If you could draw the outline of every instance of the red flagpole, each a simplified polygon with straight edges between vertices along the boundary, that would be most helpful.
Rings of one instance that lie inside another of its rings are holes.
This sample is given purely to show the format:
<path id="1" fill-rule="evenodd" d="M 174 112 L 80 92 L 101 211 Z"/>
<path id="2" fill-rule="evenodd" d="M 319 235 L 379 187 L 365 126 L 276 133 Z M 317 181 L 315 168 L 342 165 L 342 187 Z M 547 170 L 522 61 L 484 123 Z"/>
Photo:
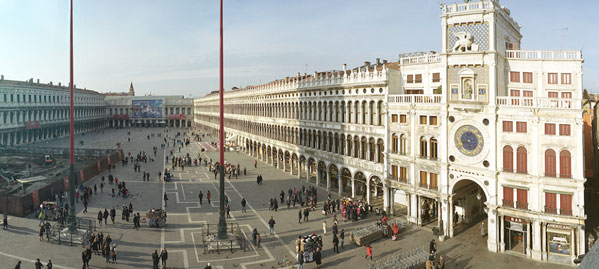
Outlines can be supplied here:
<path id="1" fill-rule="evenodd" d="M 220 60 L 219 65 L 219 96 L 220 102 L 219 111 L 220 115 L 219 144 L 219 151 L 220 155 L 219 160 L 219 167 L 220 177 L 219 181 L 220 203 L 219 212 L 218 235 L 218 239 L 223 240 L 227 238 L 227 226 L 225 216 L 225 197 L 224 180 L 225 176 L 224 171 L 224 100 L 224 87 L 223 83 L 224 79 L 223 72 L 223 0 L 220 0 L 220 47 L 219 56 Z"/>

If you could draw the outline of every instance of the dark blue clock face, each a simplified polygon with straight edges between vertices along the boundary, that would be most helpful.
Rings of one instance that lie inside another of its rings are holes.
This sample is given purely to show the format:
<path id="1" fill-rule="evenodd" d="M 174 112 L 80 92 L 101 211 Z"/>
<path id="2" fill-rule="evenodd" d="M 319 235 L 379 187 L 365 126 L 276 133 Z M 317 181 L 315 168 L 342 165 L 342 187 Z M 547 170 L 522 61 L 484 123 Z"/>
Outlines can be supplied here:
<path id="1" fill-rule="evenodd" d="M 478 143 L 478 139 L 476 135 L 472 132 L 471 131 L 467 131 L 463 133 L 460 139 L 462 143 L 464 149 L 471 151 L 475 149 L 477 147 Z"/>
<path id="2" fill-rule="evenodd" d="M 481 132 L 476 127 L 469 125 L 466 125 L 459 127 L 455 134 L 454 139 L 455 144 L 458 150 L 463 154 L 470 157 L 473 157 L 477 155 L 481 152 L 484 145 L 484 139 Z"/>

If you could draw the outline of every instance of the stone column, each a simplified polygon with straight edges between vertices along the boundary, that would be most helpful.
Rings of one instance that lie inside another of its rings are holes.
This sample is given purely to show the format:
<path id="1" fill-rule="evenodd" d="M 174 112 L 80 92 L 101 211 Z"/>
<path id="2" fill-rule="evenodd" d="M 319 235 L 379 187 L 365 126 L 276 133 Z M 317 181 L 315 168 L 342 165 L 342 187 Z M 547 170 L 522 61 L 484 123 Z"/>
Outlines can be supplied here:
<path id="1" fill-rule="evenodd" d="M 487 244 L 489 251 L 493 252 L 497 252 L 497 220 L 497 214 L 496 209 L 492 208 L 488 208 L 488 221 L 487 225 L 488 229 L 488 237 Z"/>
<path id="2" fill-rule="evenodd" d="M 301 162 L 298 162 L 298 179 L 302 179 L 302 175 Z"/>
<path id="3" fill-rule="evenodd" d="M 530 257 L 532 256 L 531 251 L 531 246 L 530 236 L 532 232 L 531 226 L 533 225 L 531 223 L 527 223 L 527 227 L 526 246 L 526 255 Z M 501 229 L 498 234 L 501 238 Z M 503 218 L 501 218 L 501 221 L 503 225 Z M 503 241 L 501 241 L 501 245 L 503 245 Z M 504 226 L 500 227 L 501 228 Z"/>
<path id="4" fill-rule="evenodd" d="M 327 173 L 327 177 L 326 186 L 327 193 L 330 189 L 331 181 L 331 175 L 328 171 Z"/>
<path id="5" fill-rule="evenodd" d="M 355 180 L 353 179 L 351 179 L 351 184 L 352 190 L 351 197 L 354 198 L 355 198 Z"/>
<path id="6" fill-rule="evenodd" d="M 572 240 L 573 241 L 576 240 L 575 234 L 576 228 L 571 228 L 571 242 L 570 240 L 571 246 L 571 258 L 572 260 L 576 259 L 576 255 L 577 251 L 576 252 L 577 246 L 578 245 L 573 244 Z"/>
<path id="7" fill-rule="evenodd" d="M 366 200 L 369 205 L 370 203 L 370 185 L 369 183 L 370 179 L 368 178 L 366 178 Z M 376 191 L 376 188 L 375 189 Z"/>
<path id="8" fill-rule="evenodd" d="M 384 183 L 383 185 L 383 209 L 388 215 L 389 216 L 391 206 L 390 205 L 389 193 L 390 193 L 386 185 Z"/>
<path id="9" fill-rule="evenodd" d="M 319 169 L 319 162 L 317 161 L 315 161 L 316 165 L 316 185 L 318 186 L 320 184 L 321 178 L 321 173 Z"/>
<path id="10" fill-rule="evenodd" d="M 505 228 L 505 219 L 503 216 L 499 216 L 500 218 L 500 228 L 499 226 L 500 232 L 499 231 L 500 241 L 500 245 L 499 247 L 501 252 L 504 252 L 505 250 L 505 238 L 504 234 Z"/>
<path id="11" fill-rule="evenodd" d="M 341 177 L 342 177 L 339 171 L 340 171 L 339 169 L 337 174 L 338 186 L 338 192 L 339 196 L 341 196 L 343 188 L 342 183 Z"/>

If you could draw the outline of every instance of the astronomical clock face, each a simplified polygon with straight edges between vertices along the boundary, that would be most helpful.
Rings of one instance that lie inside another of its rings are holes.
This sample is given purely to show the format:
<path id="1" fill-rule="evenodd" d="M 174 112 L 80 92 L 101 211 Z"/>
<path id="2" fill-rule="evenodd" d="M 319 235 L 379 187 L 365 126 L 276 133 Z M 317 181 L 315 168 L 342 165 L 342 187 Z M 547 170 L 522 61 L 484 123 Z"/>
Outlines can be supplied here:
<path id="1" fill-rule="evenodd" d="M 484 139 L 482 133 L 475 127 L 471 125 L 464 125 L 459 128 L 455 133 L 454 142 L 457 148 L 460 152 L 466 156 L 471 157 L 477 156 L 482 150 L 484 145 Z"/>

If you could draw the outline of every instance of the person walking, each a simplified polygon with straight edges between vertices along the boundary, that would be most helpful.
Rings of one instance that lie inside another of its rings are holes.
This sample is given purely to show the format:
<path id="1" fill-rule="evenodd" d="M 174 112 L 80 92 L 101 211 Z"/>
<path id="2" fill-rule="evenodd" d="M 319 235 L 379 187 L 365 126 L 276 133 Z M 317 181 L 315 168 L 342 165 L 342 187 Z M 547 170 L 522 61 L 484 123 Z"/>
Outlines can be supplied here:
<path id="1" fill-rule="evenodd" d="M 210 191 L 207 191 L 206 196 L 207 200 L 209 205 L 211 205 L 211 195 Z"/>
<path id="2" fill-rule="evenodd" d="M 320 248 L 316 248 L 316 251 L 314 253 L 314 259 L 316 266 L 316 268 L 320 268 L 322 255 L 321 253 L 321 249 Z"/>
<path id="3" fill-rule="evenodd" d="M 41 269 L 43 268 L 43 264 L 41 262 L 39 258 L 37 258 L 37 259 L 34 265 L 35 265 L 35 269 Z"/>
<path id="4" fill-rule="evenodd" d="M 3 214 L 3 228 L 4 230 L 8 230 L 8 218 L 6 210 Z"/>
<path id="5" fill-rule="evenodd" d="M 168 257 L 168 253 L 166 249 L 167 248 L 163 248 L 160 255 L 161 260 L 163 268 L 166 268 L 166 264 Z"/>
<path id="6" fill-rule="evenodd" d="M 113 206 L 110 211 L 110 217 L 113 225 L 114 223 L 115 225 L 116 209 L 113 207 L 115 206 Z"/>
<path id="7" fill-rule="evenodd" d="M 43 241 L 43 236 L 45 232 L 45 227 L 44 225 L 40 226 L 39 235 L 40 242 L 41 241 Z"/>
<path id="8" fill-rule="evenodd" d="M 257 167 L 257 160 L 255 160 L 254 165 L 256 169 Z"/>
<path id="9" fill-rule="evenodd" d="M 88 207 L 88 203 L 87 199 L 84 199 L 83 203 L 84 207 L 83 213 L 87 213 L 88 212 L 87 207 Z"/>
<path id="10" fill-rule="evenodd" d="M 298 223 L 302 224 L 301 223 L 302 217 L 302 209 L 300 208 L 298 212 Z"/>
<path id="11" fill-rule="evenodd" d="M 373 256 L 372 253 L 372 246 L 369 244 L 367 244 L 366 248 L 367 253 L 365 257 L 366 260 L 369 256 L 371 260 L 371 262 L 373 258 L 371 257 Z"/>
<path id="12" fill-rule="evenodd" d="M 242 208 L 242 213 L 245 212 L 246 212 L 246 203 L 247 203 L 245 199 L 246 198 L 242 198 L 241 202 Z"/>
<path id="13" fill-rule="evenodd" d="M 344 246 L 344 238 L 345 236 L 344 229 L 342 229 L 339 236 L 340 240 L 341 247 L 343 250 Z"/>
<path id="14" fill-rule="evenodd" d="M 231 218 L 230 213 L 230 205 L 228 204 L 227 203 L 225 207 L 226 213 L 226 218 Z"/>
<path id="15" fill-rule="evenodd" d="M 268 223 L 269 224 L 270 232 L 271 235 L 274 235 L 274 226 L 276 223 L 272 216 L 271 217 Z"/>
<path id="16" fill-rule="evenodd" d="M 116 249 L 116 245 L 113 245 L 110 251 L 110 255 L 112 258 L 112 263 L 116 264 L 116 256 L 117 258 Z"/>
<path id="17" fill-rule="evenodd" d="M 97 217 L 99 224 L 100 227 L 102 227 L 102 223 L 103 215 L 102 211 L 100 210 L 98 213 Z"/>
<path id="18" fill-rule="evenodd" d="M 333 251 L 337 253 L 339 253 L 339 240 L 336 234 L 333 234 Z"/>
<path id="19" fill-rule="evenodd" d="M 298 264 L 298 269 L 303 269 L 304 260 L 303 251 L 299 251 L 298 256 L 297 254 Z"/>
<path id="20" fill-rule="evenodd" d="M 157 251 L 156 249 L 152 255 L 153 267 L 153 269 L 158 269 L 159 260 L 159 256 L 157 252 Z"/>
<path id="21" fill-rule="evenodd" d="M 105 208 L 105 210 L 103 214 L 104 222 L 105 225 L 107 225 L 107 221 L 109 214 L 108 210 Z"/>
<path id="22" fill-rule="evenodd" d="M 324 236 L 325 235 L 327 234 L 327 227 L 326 220 L 323 220 L 322 227 Z"/>
<path id="23" fill-rule="evenodd" d="M 204 195 L 202 191 L 200 191 L 199 194 L 199 199 L 200 205 L 202 205 L 203 197 Z"/>
<path id="24" fill-rule="evenodd" d="M 305 208 L 304 211 L 304 222 L 308 222 L 309 220 L 309 214 L 310 210 L 309 208 Z"/>
<path id="25" fill-rule="evenodd" d="M 164 192 L 164 197 L 163 197 L 165 205 L 165 207 L 167 207 L 167 203 L 168 199 L 167 194 L 168 193 Z"/>
<path id="26" fill-rule="evenodd" d="M 485 237 L 486 235 L 486 229 L 484 221 L 482 222 L 481 223 L 479 229 L 481 236 L 481 237 Z"/>
<path id="27" fill-rule="evenodd" d="M 20 269 L 21 267 L 20 268 L 21 264 L 21 260 L 20 262 L 19 260 L 15 266 L 15 269 Z"/>
<path id="28" fill-rule="evenodd" d="M 436 252 L 437 248 L 436 247 L 436 243 L 434 239 L 432 239 L 429 244 L 429 254 L 434 256 Z"/>
<path id="29" fill-rule="evenodd" d="M 333 234 L 336 235 L 338 234 L 338 228 L 336 223 L 334 223 L 332 229 Z"/>

